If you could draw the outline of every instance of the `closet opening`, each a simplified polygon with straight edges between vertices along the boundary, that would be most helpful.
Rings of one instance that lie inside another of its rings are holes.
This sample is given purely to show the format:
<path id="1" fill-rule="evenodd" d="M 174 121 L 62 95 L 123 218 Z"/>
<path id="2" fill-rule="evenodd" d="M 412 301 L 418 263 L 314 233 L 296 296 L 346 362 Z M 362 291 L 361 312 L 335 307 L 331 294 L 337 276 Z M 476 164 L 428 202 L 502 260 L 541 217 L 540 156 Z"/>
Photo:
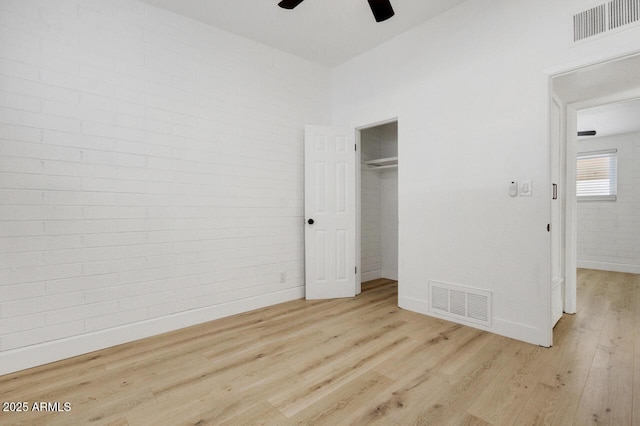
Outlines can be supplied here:
<path id="1" fill-rule="evenodd" d="M 396 285 L 398 278 L 398 121 L 395 119 L 357 129 L 356 134 L 357 153 L 356 162 L 356 194 L 356 261 L 357 265 L 356 284 L 356 294 L 385 285 Z"/>

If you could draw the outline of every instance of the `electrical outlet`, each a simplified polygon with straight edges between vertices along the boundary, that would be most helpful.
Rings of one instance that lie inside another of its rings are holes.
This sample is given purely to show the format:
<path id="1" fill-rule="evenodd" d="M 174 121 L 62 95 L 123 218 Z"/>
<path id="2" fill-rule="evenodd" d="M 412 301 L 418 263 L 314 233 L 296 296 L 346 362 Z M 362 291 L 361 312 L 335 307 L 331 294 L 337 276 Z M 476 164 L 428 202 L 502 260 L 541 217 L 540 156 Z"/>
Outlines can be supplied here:
<path id="1" fill-rule="evenodd" d="M 280 283 L 285 283 L 286 281 L 286 271 L 282 271 L 280 274 Z"/>

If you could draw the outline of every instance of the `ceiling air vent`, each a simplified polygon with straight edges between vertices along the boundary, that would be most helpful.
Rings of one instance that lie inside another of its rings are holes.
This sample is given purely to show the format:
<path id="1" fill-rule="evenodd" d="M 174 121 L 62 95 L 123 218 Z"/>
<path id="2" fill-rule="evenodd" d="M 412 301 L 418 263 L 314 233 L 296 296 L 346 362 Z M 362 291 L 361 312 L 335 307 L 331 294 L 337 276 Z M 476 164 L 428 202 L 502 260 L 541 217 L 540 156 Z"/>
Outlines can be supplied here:
<path id="1" fill-rule="evenodd" d="M 640 22 L 640 0 L 611 0 L 611 1 L 581 12 L 573 16 L 574 42 L 576 42 L 617 29 L 631 24 Z"/>
<path id="2" fill-rule="evenodd" d="M 428 283 L 429 293 L 429 303 L 428 310 L 433 313 L 451 317 L 463 323 L 471 323 L 491 326 L 491 291 L 483 290 L 463 286 L 444 283 L 430 280 Z"/>

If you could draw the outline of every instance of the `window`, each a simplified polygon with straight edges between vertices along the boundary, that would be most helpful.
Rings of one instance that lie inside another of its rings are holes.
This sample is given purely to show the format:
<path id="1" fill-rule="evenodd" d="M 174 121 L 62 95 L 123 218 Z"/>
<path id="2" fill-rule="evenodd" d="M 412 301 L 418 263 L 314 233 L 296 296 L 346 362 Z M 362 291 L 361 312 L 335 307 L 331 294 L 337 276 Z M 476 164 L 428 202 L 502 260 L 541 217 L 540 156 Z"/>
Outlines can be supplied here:
<path id="1" fill-rule="evenodd" d="M 617 196 L 617 149 L 595 151 L 579 153 L 577 157 L 577 171 L 576 192 L 578 201 L 615 201 Z"/>

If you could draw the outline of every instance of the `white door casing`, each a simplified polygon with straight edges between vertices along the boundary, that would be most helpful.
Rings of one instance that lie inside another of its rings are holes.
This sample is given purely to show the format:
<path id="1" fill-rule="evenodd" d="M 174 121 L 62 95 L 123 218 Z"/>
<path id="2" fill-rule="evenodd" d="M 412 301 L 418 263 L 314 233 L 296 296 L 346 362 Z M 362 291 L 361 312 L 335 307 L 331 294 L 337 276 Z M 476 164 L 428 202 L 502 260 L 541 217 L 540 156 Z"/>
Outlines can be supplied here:
<path id="1" fill-rule="evenodd" d="M 552 328 L 557 323 L 562 316 L 563 310 L 563 290 L 564 274 L 562 238 L 563 238 L 562 205 L 563 194 L 559 194 L 564 190 L 564 180 L 560 172 L 562 160 L 563 160 L 561 138 L 562 140 L 562 113 L 560 105 L 553 99 L 551 114 L 551 134 L 550 153 L 552 192 L 550 233 L 551 239 L 551 300 Z"/>
<path id="2" fill-rule="evenodd" d="M 355 296 L 355 246 L 356 224 L 355 175 L 355 129 L 321 126 L 306 126 L 305 132 L 305 279 L 306 299 L 323 299 Z"/>

